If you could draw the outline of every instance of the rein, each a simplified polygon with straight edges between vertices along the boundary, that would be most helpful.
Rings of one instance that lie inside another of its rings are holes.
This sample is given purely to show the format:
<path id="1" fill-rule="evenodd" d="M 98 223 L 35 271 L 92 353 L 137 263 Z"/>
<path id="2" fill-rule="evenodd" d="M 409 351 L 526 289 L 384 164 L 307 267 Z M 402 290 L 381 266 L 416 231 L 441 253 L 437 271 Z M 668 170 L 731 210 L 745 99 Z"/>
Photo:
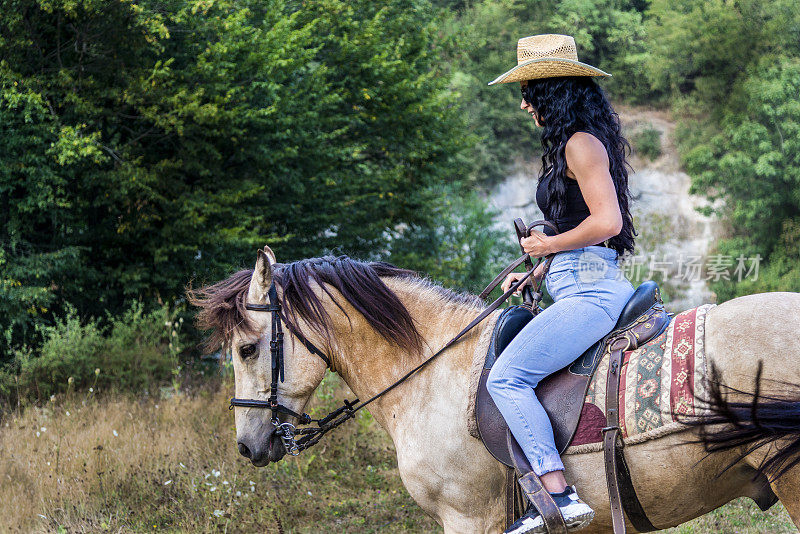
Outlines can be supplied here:
<path id="1" fill-rule="evenodd" d="M 272 413 L 272 423 L 281 439 L 287 452 L 295 457 L 302 451 L 315 444 L 327 433 L 355 416 L 356 412 L 399 385 L 449 348 L 493 312 L 530 277 L 543 258 L 537 258 L 537 263 L 533 265 L 527 252 L 507 266 L 479 295 L 482 300 L 510 273 L 520 265 L 526 264 L 526 273 L 455 336 L 433 355 L 392 384 L 366 401 L 359 404 L 359 398 L 352 401 L 345 400 L 343 405 L 321 419 L 314 419 L 305 413 L 300 414 L 279 403 L 277 397 L 278 382 L 284 382 L 283 334 L 281 307 L 274 281 L 270 285 L 267 295 L 269 304 L 244 304 L 247 310 L 268 312 L 272 314 L 270 349 L 271 357 L 271 381 L 270 396 L 268 400 L 246 399 L 231 398 L 229 409 L 236 407 L 269 409 Z M 294 329 L 286 322 L 288 329 L 309 351 L 322 359 L 331 370 L 333 361 L 299 332 Z M 297 418 L 300 425 L 309 425 L 316 422 L 316 427 L 298 428 L 287 422 L 281 422 L 278 418 L 277 413 L 283 413 Z M 525 302 L 526 306 L 537 307 L 542 295 L 539 290 L 540 282 L 533 279 L 533 302 Z M 536 225 L 547 225 L 558 233 L 558 229 L 549 221 L 541 220 L 533 223 L 523 232 L 527 236 Z M 545 273 L 555 253 L 545 256 Z"/>

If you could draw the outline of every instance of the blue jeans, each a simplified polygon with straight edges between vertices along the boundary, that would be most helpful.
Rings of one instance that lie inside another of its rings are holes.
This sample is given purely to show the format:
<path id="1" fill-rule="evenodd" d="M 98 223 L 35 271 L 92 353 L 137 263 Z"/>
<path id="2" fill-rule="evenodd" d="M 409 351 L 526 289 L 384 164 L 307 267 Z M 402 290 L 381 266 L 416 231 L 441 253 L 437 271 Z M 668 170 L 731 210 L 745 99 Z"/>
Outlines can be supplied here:
<path id="1" fill-rule="evenodd" d="M 552 427 L 548 416 L 534 393 L 534 389 L 543 378 L 569 365 L 613 328 L 622 310 L 634 292 L 632 284 L 623 276 L 615 249 L 593 245 L 572 250 L 559 252 L 555 255 L 544 280 L 554 302 L 531 320 L 502 352 L 490 371 L 487 382 L 487 389 L 530 462 L 537 475 L 565 469 L 555 446 Z"/>

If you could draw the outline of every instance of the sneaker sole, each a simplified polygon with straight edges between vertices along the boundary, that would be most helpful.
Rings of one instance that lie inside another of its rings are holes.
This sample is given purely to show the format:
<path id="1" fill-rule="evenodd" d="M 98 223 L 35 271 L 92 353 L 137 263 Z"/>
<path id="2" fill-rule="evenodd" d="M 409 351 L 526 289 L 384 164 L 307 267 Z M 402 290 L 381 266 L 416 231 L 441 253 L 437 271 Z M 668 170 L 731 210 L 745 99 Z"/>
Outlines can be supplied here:
<path id="1" fill-rule="evenodd" d="M 575 531 L 579 530 L 588 526 L 591 522 L 594 516 L 594 512 L 589 512 L 591 513 L 582 514 L 570 519 L 566 524 L 568 531 Z"/>

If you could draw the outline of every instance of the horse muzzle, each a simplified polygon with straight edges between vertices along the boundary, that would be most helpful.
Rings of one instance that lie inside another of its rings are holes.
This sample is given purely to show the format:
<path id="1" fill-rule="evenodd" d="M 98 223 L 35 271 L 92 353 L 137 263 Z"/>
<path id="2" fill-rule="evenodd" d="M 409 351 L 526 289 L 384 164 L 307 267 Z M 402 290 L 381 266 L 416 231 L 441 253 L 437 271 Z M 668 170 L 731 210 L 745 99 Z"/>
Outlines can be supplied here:
<path id="1" fill-rule="evenodd" d="M 272 425 L 270 425 L 271 429 L 267 434 L 266 438 L 260 438 L 250 435 L 240 437 L 237 441 L 238 450 L 241 455 L 249 459 L 254 466 L 259 467 L 263 467 L 267 465 L 271 462 L 276 462 L 282 459 L 287 453 L 281 438 L 277 433 Z"/>

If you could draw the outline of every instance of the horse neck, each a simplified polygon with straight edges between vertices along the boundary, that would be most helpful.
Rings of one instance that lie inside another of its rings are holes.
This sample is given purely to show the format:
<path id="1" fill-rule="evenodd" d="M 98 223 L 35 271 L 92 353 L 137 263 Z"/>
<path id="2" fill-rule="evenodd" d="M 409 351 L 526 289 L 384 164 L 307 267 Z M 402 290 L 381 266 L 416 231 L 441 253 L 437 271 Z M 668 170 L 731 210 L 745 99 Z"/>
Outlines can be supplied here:
<path id="1" fill-rule="evenodd" d="M 345 318 L 335 319 L 337 348 L 335 366 L 336 370 L 354 393 L 364 402 L 397 381 L 409 371 L 433 355 L 464 328 L 480 313 L 481 306 L 475 303 L 461 302 L 456 298 L 448 298 L 441 289 L 402 279 L 384 279 L 387 286 L 392 289 L 411 314 L 424 341 L 422 354 L 411 354 L 385 339 L 369 325 L 359 313 L 345 306 L 352 324 Z M 475 328 L 460 341 L 397 387 L 374 401 L 370 406 L 370 412 L 387 429 L 399 413 L 407 413 L 411 406 L 438 393 L 445 387 L 466 388 L 471 366 L 484 323 Z M 445 386 L 432 380 L 433 366 L 447 374 L 449 384 Z M 337 311 L 329 310 L 333 317 Z"/>

